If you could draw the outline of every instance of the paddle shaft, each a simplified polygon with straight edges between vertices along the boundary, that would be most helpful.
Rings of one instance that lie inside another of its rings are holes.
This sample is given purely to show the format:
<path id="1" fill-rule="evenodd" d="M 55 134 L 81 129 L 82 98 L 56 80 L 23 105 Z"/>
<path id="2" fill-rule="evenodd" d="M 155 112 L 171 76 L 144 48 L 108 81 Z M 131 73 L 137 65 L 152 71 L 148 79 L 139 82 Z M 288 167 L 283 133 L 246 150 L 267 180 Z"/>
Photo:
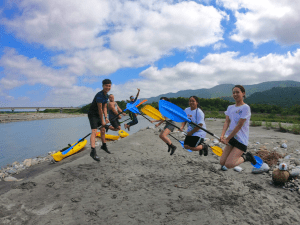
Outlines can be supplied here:
<path id="1" fill-rule="evenodd" d="M 216 135 L 209 131 L 197 124 L 188 119 L 187 120 L 186 122 L 190 123 L 197 127 L 201 129 L 212 136 L 218 139 L 219 141 L 220 139 L 220 137 L 216 136 Z"/>
<path id="2" fill-rule="evenodd" d="M 66 150 L 62 151 L 62 153 L 67 150 L 69 151 L 70 150 L 76 145 L 80 142 L 84 140 L 84 139 L 90 135 L 92 134 L 90 132 L 89 134 L 82 138 L 76 143 L 68 148 Z"/>

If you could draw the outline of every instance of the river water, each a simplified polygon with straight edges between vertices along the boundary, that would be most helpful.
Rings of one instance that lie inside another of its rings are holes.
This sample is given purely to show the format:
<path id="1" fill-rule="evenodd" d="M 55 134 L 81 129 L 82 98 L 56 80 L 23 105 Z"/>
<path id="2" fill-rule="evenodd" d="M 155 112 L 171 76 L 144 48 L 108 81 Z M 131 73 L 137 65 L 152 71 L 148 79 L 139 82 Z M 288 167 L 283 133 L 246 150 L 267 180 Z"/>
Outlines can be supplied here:
<path id="1" fill-rule="evenodd" d="M 91 132 L 89 121 L 87 116 L 82 117 L 66 118 L 55 119 L 15 122 L 0 124 L 0 168 L 12 163 L 16 161 L 21 162 L 28 158 L 34 158 L 38 156 L 47 156 L 48 152 L 53 151 L 57 151 L 79 140 Z M 130 135 L 148 126 L 154 126 L 143 117 L 138 116 L 139 123 L 131 127 L 130 131 L 126 130 Z M 117 132 L 108 130 L 108 134 L 118 135 Z M 123 125 L 131 120 L 129 120 L 121 124 L 121 129 L 125 130 Z M 121 121 L 126 120 L 129 116 L 124 116 Z M 90 143 L 90 139 L 88 136 L 88 144 Z"/>

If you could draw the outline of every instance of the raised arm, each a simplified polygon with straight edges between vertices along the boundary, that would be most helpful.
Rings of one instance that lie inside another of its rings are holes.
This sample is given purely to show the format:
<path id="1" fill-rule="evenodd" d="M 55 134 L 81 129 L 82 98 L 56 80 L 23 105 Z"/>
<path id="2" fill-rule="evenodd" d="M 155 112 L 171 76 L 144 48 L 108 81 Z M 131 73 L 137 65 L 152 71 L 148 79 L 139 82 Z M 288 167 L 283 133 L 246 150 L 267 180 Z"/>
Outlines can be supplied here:
<path id="1" fill-rule="evenodd" d="M 138 92 L 134 101 L 135 102 L 138 98 L 140 91 L 139 87 L 138 89 L 137 87 Z"/>

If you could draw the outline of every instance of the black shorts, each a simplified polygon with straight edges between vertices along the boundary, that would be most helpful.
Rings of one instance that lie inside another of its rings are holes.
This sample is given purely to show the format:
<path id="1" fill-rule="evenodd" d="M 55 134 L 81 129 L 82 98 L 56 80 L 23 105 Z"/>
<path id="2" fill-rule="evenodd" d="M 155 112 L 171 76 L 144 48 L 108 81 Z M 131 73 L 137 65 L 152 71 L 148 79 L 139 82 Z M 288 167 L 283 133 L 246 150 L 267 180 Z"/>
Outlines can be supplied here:
<path id="1" fill-rule="evenodd" d="M 118 118 L 114 119 L 110 121 L 111 125 L 115 128 L 118 128 L 120 125 L 120 123 L 118 119 L 116 119 Z"/>
<path id="2" fill-rule="evenodd" d="M 91 129 L 96 129 L 102 125 L 101 120 L 99 117 L 100 116 L 88 115 L 88 118 L 90 123 Z"/>
<path id="3" fill-rule="evenodd" d="M 243 144 L 238 141 L 237 141 L 234 137 L 230 139 L 228 143 L 232 146 L 237 148 L 242 151 L 245 152 L 247 151 L 247 146 Z"/>
<path id="4" fill-rule="evenodd" d="M 170 120 L 168 120 L 169 122 L 170 123 L 166 122 L 165 128 L 164 126 L 164 131 L 167 127 L 171 132 L 173 132 L 175 127 L 171 124 L 174 124 L 174 122 Z"/>
<path id="5" fill-rule="evenodd" d="M 204 142 L 204 139 L 200 137 L 196 136 L 186 136 L 185 140 L 184 141 L 184 145 L 187 145 L 191 147 L 196 147 Z"/>

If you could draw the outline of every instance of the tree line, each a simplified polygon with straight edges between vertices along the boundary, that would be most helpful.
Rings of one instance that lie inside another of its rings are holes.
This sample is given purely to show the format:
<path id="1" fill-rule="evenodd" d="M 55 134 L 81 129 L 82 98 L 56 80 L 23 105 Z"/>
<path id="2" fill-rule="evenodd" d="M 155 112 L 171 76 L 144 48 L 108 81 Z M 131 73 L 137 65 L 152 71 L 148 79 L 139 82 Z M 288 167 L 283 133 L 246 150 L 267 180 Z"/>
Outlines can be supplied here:
<path id="1" fill-rule="evenodd" d="M 252 113 L 257 113 L 280 114 L 284 116 L 287 115 L 300 115 L 300 105 L 294 105 L 291 107 L 287 107 L 285 108 L 277 105 L 265 104 L 249 104 Z M 199 98 L 199 104 L 201 108 L 204 112 L 207 111 L 226 111 L 228 106 L 234 104 L 230 101 L 219 98 L 210 98 L 212 99 Z M 170 101 L 174 104 L 184 109 L 190 106 L 188 105 L 189 99 L 184 97 L 178 97 L 176 98 L 170 98 Z M 75 110 L 68 110 L 68 112 L 72 111 L 74 113 L 88 113 L 91 103 L 79 109 Z M 119 106 L 123 111 L 126 107 L 126 104 L 130 101 L 117 101 Z M 152 102 L 150 105 L 154 107 L 154 108 L 158 108 L 158 102 Z M 147 102 L 137 108 L 141 109 L 145 104 L 149 104 Z M 47 111 L 49 110 L 44 110 Z"/>

